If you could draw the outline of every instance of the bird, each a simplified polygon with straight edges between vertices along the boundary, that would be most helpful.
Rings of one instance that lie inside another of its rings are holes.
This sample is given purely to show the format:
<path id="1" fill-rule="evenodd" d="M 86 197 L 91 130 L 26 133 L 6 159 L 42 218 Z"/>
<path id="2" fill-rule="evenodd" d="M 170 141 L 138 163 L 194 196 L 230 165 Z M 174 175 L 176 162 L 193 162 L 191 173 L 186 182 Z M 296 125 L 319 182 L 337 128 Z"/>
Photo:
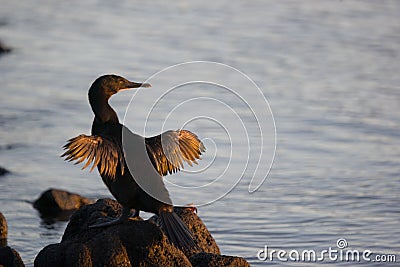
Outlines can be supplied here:
<path id="1" fill-rule="evenodd" d="M 114 74 L 107 74 L 97 78 L 90 87 L 88 93 L 89 103 L 94 114 L 94 118 L 91 129 L 91 135 L 81 134 L 68 140 L 63 147 L 65 151 L 61 156 L 68 161 L 75 161 L 75 164 L 84 163 L 83 170 L 91 165 L 90 172 L 96 167 L 104 183 L 115 198 L 122 206 L 121 216 L 117 218 L 107 218 L 88 227 L 96 228 L 119 224 L 139 216 L 140 211 L 150 212 L 159 216 L 161 226 L 168 238 L 174 245 L 182 250 L 187 251 L 197 246 L 191 233 L 186 226 L 173 210 L 173 205 L 166 187 L 163 181 L 163 176 L 175 173 L 184 168 L 184 162 L 191 166 L 200 159 L 205 147 L 197 135 L 188 130 L 181 129 L 175 130 L 169 130 L 153 137 L 144 137 L 130 131 L 127 127 L 120 123 L 117 114 L 108 102 L 111 96 L 121 91 L 136 88 L 150 88 L 151 84 L 133 82 Z M 130 211 L 134 210 L 133 217 Z"/>

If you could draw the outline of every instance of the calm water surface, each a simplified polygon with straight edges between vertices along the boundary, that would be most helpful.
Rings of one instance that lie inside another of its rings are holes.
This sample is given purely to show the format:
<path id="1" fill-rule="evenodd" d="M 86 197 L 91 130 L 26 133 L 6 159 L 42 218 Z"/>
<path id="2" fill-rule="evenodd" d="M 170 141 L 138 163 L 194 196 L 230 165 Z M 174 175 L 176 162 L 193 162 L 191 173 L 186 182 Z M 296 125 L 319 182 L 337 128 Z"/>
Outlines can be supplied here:
<path id="1" fill-rule="evenodd" d="M 112 4 L 106 1 L 10 1 L 0 0 L 0 38 L 14 49 L 12 53 L 0 57 L 0 165 L 10 170 L 11 174 L 0 177 L 0 211 L 6 216 L 9 226 L 9 245 L 18 250 L 29 267 L 42 247 L 60 241 L 66 222 L 45 224 L 30 203 L 49 187 L 61 188 L 92 198 L 111 197 L 96 173 L 84 172 L 59 158 L 65 140 L 81 133 L 89 133 L 92 116 L 86 97 L 88 87 L 97 76 L 106 73 L 117 73 L 137 81 L 144 80 L 164 68 L 178 63 L 195 60 L 217 61 L 238 68 L 252 78 L 269 101 L 275 118 L 277 135 L 277 150 L 273 167 L 266 181 L 256 193 L 248 194 L 247 188 L 251 177 L 244 176 L 234 190 L 217 202 L 199 208 L 199 214 L 215 237 L 223 253 L 245 257 L 253 266 L 302 264 L 257 261 L 256 253 L 266 245 L 272 249 L 297 250 L 312 249 L 319 251 L 336 246 L 337 238 L 345 238 L 350 249 L 369 250 L 378 254 L 395 254 L 400 262 L 400 130 L 400 3 L 396 1 L 254 1 L 247 3 L 233 3 L 229 1 L 214 1 L 208 4 L 192 3 L 169 4 L 161 1 L 151 3 L 120 1 Z M 202 136 L 214 135 L 217 146 L 223 148 L 230 145 L 219 128 L 199 123 L 188 127 Z M 124 93 L 113 98 L 111 102 L 122 118 L 131 95 Z M 240 154 L 248 154 L 244 144 L 235 150 L 229 168 L 239 173 Z M 166 116 L 162 110 L 148 122 L 155 133 Z M 203 94 L 208 88 L 199 88 L 181 93 L 175 101 Z M 225 169 L 227 154 L 209 168 L 211 174 Z M 245 110 L 234 101 L 229 105 L 239 113 Z M 317 264 L 341 265 L 337 262 L 326 261 Z M 208 197 L 194 194 L 195 200 Z M 182 174 L 170 179 L 185 179 Z M 153 101 L 150 92 L 147 101 Z M 254 134 L 250 125 L 249 135 Z M 204 104 L 203 110 L 211 108 Z"/>

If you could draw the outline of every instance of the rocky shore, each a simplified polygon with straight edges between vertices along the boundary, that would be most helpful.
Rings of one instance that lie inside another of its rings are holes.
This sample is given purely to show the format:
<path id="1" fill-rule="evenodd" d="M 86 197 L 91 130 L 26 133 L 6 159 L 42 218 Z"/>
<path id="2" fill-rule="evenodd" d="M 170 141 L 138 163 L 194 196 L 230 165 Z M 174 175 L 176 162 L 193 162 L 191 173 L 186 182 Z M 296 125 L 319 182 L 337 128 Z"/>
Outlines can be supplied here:
<path id="1" fill-rule="evenodd" d="M 93 204 L 83 206 L 73 214 L 70 220 L 60 243 L 48 245 L 37 255 L 34 264 L 39 267 L 44 266 L 163 266 L 250 266 L 243 258 L 238 257 L 221 255 L 217 244 L 201 220 L 191 208 L 175 208 L 176 212 L 192 233 L 200 248 L 185 253 L 173 246 L 157 223 L 157 215 L 148 220 L 136 219 L 122 224 L 101 228 L 92 229 L 87 226 L 105 217 L 116 217 L 120 215 L 121 207 L 119 203 L 110 199 L 102 199 Z"/>
<path id="2" fill-rule="evenodd" d="M 233 256 L 221 255 L 218 245 L 202 221 L 197 215 L 194 208 L 175 208 L 175 211 L 192 233 L 199 247 L 183 252 L 171 244 L 159 225 L 159 221 L 156 215 L 145 221 L 140 217 L 118 225 L 93 229 L 88 226 L 107 217 L 116 217 L 120 215 L 122 207 L 117 201 L 110 199 L 101 199 L 95 202 L 76 194 L 57 189 L 48 189 L 34 203 L 34 207 L 39 210 L 42 217 L 52 216 L 57 218 L 61 217 L 69 221 L 60 243 L 51 244 L 42 249 L 36 257 L 33 265 L 39 267 L 45 266 L 137 266 L 192 266 L 196 267 L 217 266 L 250 266 L 245 259 Z M 7 245 L 7 223 L 4 217 L 0 212 L 0 267 L 18 267 L 25 266 L 17 251 Z"/>

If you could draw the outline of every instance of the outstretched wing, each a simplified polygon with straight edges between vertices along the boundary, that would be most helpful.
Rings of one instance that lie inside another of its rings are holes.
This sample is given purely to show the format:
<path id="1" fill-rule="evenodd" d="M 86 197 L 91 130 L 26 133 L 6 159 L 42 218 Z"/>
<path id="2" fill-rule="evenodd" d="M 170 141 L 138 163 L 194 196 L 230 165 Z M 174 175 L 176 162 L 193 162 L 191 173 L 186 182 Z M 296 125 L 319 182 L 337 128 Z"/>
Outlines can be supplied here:
<path id="1" fill-rule="evenodd" d="M 153 165 L 159 174 L 163 176 L 174 173 L 184 168 L 183 163 L 185 160 L 191 167 L 193 163 L 197 164 L 197 159 L 200 159 L 200 155 L 205 151 L 205 147 L 195 134 L 187 130 L 181 130 L 173 131 L 171 130 L 156 136 L 145 139 L 147 152 L 151 160 Z"/>
<path id="2" fill-rule="evenodd" d="M 83 134 L 69 140 L 63 148 L 67 151 L 60 156 L 62 157 L 66 157 L 65 160 L 72 161 L 76 161 L 75 164 L 78 164 L 86 160 L 86 162 L 82 169 L 86 168 L 93 163 L 90 172 L 98 165 L 100 174 L 104 174 L 115 179 L 118 163 L 120 163 L 122 175 L 124 172 L 124 158 L 123 153 L 118 145 L 115 144 L 106 138 L 99 136 L 88 136 Z"/>

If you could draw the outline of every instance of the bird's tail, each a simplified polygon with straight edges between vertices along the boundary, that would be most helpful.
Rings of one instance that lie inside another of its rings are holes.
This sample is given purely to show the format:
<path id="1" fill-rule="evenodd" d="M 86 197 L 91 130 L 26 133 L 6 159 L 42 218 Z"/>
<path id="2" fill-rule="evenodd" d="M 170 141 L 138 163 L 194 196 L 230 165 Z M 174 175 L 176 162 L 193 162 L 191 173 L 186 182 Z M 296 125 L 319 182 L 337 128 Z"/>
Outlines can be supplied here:
<path id="1" fill-rule="evenodd" d="M 162 228 L 171 242 L 178 248 L 184 251 L 190 251 L 193 249 L 198 247 L 194 239 L 192 234 L 187 227 L 175 212 L 165 211 L 161 211 L 159 214 L 160 219 Z"/>

